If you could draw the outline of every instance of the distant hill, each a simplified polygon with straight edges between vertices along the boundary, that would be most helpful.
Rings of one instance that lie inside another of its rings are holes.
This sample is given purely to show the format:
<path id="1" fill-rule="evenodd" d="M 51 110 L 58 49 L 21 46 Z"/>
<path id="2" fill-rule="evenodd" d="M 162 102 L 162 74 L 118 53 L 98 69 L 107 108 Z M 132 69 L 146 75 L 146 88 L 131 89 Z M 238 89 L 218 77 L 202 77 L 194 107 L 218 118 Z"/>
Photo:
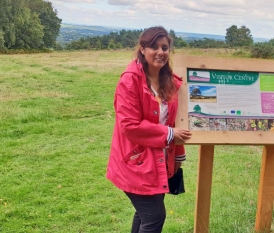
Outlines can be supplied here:
<path id="1" fill-rule="evenodd" d="M 181 37 L 183 39 L 188 42 L 189 41 L 194 40 L 198 40 L 206 38 L 218 40 L 223 40 L 223 41 L 225 40 L 225 36 L 220 35 L 204 34 L 193 33 L 183 32 L 175 32 L 175 33 L 177 37 Z"/>
<path id="2" fill-rule="evenodd" d="M 123 28 L 115 27 L 97 26 L 87 25 L 79 25 L 67 24 L 63 23 L 60 29 L 60 33 L 57 39 L 57 42 L 63 45 L 71 41 L 80 39 L 81 38 L 89 36 L 91 37 L 94 36 L 102 36 L 110 33 L 111 32 L 118 32 L 122 30 L 122 29 L 129 30 L 138 30 L 136 29 Z M 220 35 L 204 34 L 195 33 L 183 32 L 177 32 L 175 31 L 176 36 L 180 37 L 186 41 L 188 42 L 194 40 L 198 40 L 202 39 L 207 38 L 218 40 L 225 40 L 225 36 Z M 263 42 L 268 41 L 268 39 L 262 38 L 253 38 L 254 42 Z"/>
<path id="3" fill-rule="evenodd" d="M 64 44 L 74 40 L 77 40 L 81 38 L 91 36 L 89 37 L 96 36 L 101 36 L 109 34 L 111 32 L 118 32 L 122 30 L 124 28 L 112 27 L 98 26 L 78 25 L 66 24 L 62 24 L 60 29 L 60 33 L 57 39 L 57 43 Z"/>
<path id="4" fill-rule="evenodd" d="M 183 32 L 175 32 L 176 36 L 183 38 L 186 41 L 197 40 L 206 38 L 218 40 L 225 40 L 225 36 L 220 35 L 206 34 L 191 33 Z M 253 38 L 253 41 L 256 42 L 264 42 L 269 41 L 269 39 L 263 38 Z"/>

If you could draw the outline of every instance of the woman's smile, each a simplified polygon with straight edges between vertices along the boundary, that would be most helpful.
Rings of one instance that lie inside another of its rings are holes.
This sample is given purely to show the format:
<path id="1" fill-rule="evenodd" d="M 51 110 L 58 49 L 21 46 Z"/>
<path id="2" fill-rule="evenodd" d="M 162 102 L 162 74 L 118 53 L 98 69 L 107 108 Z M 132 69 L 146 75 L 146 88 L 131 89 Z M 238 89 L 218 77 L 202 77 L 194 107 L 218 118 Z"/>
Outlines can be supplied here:
<path id="1" fill-rule="evenodd" d="M 142 53 L 144 56 L 148 64 L 148 69 L 151 70 L 160 70 L 167 62 L 169 57 L 170 47 L 169 43 L 166 37 L 161 37 L 163 38 L 159 38 L 151 47 L 142 48 Z"/>

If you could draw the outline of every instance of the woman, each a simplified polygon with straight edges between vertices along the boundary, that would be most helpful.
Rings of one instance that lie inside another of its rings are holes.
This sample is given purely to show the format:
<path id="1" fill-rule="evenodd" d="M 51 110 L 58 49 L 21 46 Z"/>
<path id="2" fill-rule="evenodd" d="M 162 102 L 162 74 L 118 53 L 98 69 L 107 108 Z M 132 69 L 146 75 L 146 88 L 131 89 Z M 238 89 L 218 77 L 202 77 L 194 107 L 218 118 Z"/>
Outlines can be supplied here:
<path id="1" fill-rule="evenodd" d="M 124 191 L 131 201 L 136 210 L 133 220 L 132 229 L 131 233 L 139 233 L 150 232 L 156 233 L 161 232 L 166 216 L 164 202 L 164 194 L 169 192 L 168 183 L 168 178 L 172 177 L 185 159 L 185 153 L 183 145 L 175 145 L 174 139 L 179 139 L 183 142 L 191 137 L 191 131 L 177 128 L 174 128 L 178 102 L 177 93 L 182 81 L 179 77 L 173 74 L 169 62 L 172 40 L 165 29 L 162 26 L 147 28 L 141 35 L 139 41 L 137 51 L 137 59 L 131 62 L 121 76 L 115 92 L 114 105 L 116 117 L 109 161 L 107 172 L 107 177 L 116 186 Z"/>

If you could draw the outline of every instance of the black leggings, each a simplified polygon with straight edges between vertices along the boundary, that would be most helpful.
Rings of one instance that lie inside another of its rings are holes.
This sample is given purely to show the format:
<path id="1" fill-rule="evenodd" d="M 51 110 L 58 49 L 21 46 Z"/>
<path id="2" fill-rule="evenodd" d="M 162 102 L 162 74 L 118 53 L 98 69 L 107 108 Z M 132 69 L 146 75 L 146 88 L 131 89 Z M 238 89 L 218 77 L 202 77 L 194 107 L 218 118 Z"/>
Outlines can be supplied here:
<path id="1" fill-rule="evenodd" d="M 134 214 L 131 233 L 161 233 L 165 221 L 166 215 L 165 207 L 164 202 L 164 194 L 148 195 L 141 195 L 130 193 L 125 192 L 131 201 L 136 210 L 135 214 Z"/>

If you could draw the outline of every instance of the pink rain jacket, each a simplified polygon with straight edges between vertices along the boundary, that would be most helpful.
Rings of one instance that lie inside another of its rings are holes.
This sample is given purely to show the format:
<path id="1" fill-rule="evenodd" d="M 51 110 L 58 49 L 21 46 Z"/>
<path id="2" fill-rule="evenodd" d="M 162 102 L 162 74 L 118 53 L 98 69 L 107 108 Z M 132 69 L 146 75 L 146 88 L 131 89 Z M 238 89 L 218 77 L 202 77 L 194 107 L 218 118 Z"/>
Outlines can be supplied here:
<path id="1" fill-rule="evenodd" d="M 185 154 L 183 145 L 175 145 L 174 140 L 167 146 L 168 127 L 166 126 L 174 127 L 178 103 L 178 94 L 168 103 L 168 117 L 166 125 L 159 124 L 159 112 L 160 114 L 159 104 L 151 93 L 146 82 L 146 77 L 141 64 L 136 61 L 131 62 L 121 77 L 115 91 L 114 105 L 116 116 L 109 160 L 106 177 L 117 187 L 127 192 L 144 195 L 151 195 L 169 192 L 168 183 L 168 179 L 174 175 L 175 155 L 181 155 Z M 178 89 L 183 81 L 174 74 L 174 80 Z M 163 151 L 167 147 L 167 162 Z"/>

